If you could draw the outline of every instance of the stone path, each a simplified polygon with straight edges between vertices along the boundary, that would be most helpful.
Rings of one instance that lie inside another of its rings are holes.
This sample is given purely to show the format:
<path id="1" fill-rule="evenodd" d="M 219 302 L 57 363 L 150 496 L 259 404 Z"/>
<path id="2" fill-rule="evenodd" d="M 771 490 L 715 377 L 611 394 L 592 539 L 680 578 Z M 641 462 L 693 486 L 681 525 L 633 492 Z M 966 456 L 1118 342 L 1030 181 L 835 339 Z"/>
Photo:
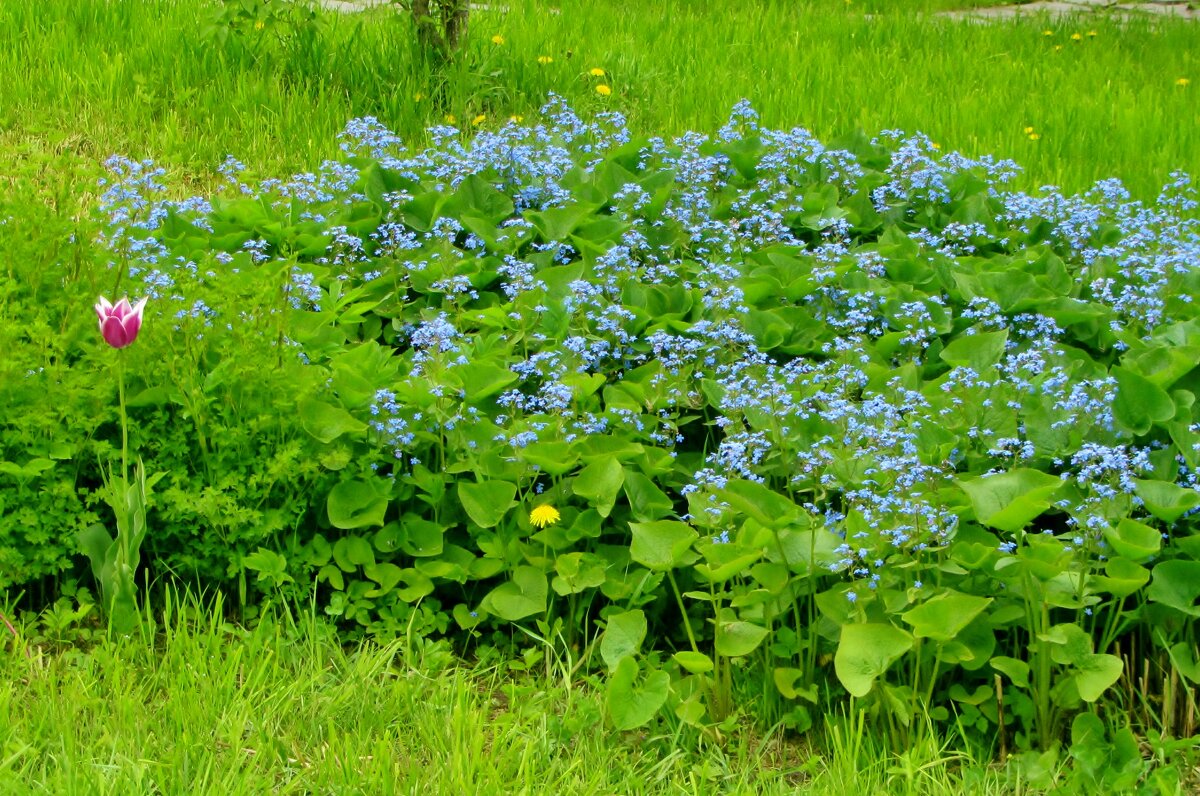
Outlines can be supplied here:
<path id="1" fill-rule="evenodd" d="M 1032 2 L 992 7 L 943 12 L 939 15 L 951 18 L 981 21 L 997 21 L 1044 15 L 1056 18 L 1087 15 L 1104 15 L 1121 19 L 1170 17 L 1188 20 L 1200 20 L 1200 7 L 1195 0 L 1147 0 L 1143 2 L 1132 2 L 1125 0 L 1036 0 Z"/>

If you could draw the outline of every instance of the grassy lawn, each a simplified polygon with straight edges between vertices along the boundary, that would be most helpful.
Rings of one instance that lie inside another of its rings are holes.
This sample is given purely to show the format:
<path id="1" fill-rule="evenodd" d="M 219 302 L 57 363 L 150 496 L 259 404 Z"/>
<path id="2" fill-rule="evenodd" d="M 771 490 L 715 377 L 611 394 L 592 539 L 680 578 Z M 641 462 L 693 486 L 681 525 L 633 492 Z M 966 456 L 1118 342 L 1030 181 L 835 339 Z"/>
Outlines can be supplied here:
<path id="1" fill-rule="evenodd" d="M 1005 25 L 983 25 L 938 19 L 889 0 L 817 0 L 807 3 L 678 3 L 665 15 L 657 4 L 631 3 L 615 14 L 608 4 L 571 1 L 552 14 L 544 3 L 513 2 L 506 13 L 475 13 L 467 55 L 449 80 L 414 69 L 409 22 L 390 13 L 325 17 L 327 28 L 276 47 L 270 26 L 245 38 L 244 47 L 218 47 L 204 32 L 210 6 L 193 0 L 84 0 L 47 3 L 13 0 L 0 9 L 0 138 L 5 175 L 20 172 L 22 159 L 54 151 L 92 163 L 113 152 L 156 159 L 190 175 L 207 175 L 228 153 L 265 172 L 308 167 L 333 151 L 335 135 L 352 116 L 373 115 L 410 140 L 449 113 L 465 124 L 483 114 L 482 127 L 534 111 L 553 90 L 585 112 L 611 107 L 628 115 L 634 128 L 666 134 L 716 127 L 738 98 L 748 98 L 771 127 L 803 126 L 825 140 L 857 129 L 925 131 L 945 149 L 1014 158 L 1025 166 L 1028 187 L 1051 183 L 1076 191 L 1101 178 L 1121 177 L 1137 195 L 1152 196 L 1173 170 L 1200 171 L 1200 141 L 1188 133 L 1200 120 L 1200 27 L 1171 21 L 1115 23 L 1100 15 L 1069 21 L 1034 20 Z M 603 68 L 615 93 L 600 98 L 588 69 Z"/>
<path id="2" fill-rule="evenodd" d="M 604 726 L 602 696 L 594 681 L 565 678 L 552 660 L 547 673 L 540 656 L 532 672 L 515 671 L 513 663 L 484 662 L 465 669 L 437 645 L 409 647 L 404 641 L 345 650 L 320 621 L 269 617 L 248 631 L 219 620 L 220 606 L 186 600 L 159 605 L 160 620 L 140 636 L 68 647 L 47 640 L 47 626 L 26 629 L 43 643 L 15 645 L 4 635 L 0 659 L 0 792 L 65 794 L 414 793 L 664 793 L 681 794 L 748 793 L 960 793 L 967 782 L 972 793 L 1006 793 L 1005 773 L 930 742 L 896 756 L 852 724 L 830 722 L 822 750 L 800 744 L 776 731 L 701 734 L 681 726 L 670 734 L 615 733 Z"/>

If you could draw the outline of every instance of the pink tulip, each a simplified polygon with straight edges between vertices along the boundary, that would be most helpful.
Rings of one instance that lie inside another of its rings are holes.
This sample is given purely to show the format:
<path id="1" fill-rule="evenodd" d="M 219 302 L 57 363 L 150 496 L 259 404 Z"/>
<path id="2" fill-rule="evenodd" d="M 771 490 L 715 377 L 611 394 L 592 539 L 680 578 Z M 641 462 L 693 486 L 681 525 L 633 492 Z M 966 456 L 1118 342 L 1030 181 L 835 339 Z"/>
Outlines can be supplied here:
<path id="1" fill-rule="evenodd" d="M 136 306 L 131 306 L 127 298 L 123 298 L 114 306 L 103 296 L 95 306 L 99 321 L 100 330 L 106 342 L 114 348 L 123 348 L 134 342 L 140 330 L 146 298 L 141 299 Z"/>

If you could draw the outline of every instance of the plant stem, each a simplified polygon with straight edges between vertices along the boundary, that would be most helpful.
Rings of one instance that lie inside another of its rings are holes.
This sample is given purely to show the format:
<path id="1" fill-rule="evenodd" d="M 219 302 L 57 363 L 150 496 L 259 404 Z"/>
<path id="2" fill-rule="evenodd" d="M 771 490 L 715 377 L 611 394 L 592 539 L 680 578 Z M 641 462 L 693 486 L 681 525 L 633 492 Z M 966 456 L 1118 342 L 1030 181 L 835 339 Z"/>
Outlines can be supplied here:
<path id="1" fill-rule="evenodd" d="M 122 441 L 122 485 L 123 489 L 128 487 L 129 470 L 128 465 L 128 427 L 125 394 L 125 359 L 123 351 L 118 351 L 118 378 L 119 406 L 121 419 Z"/>
<path id="2" fill-rule="evenodd" d="M 0 611 L 0 619 L 12 635 L 15 642 L 20 643 L 20 636 L 14 627 L 3 613 Z M 31 656 L 28 649 L 25 649 L 25 654 L 26 658 L 30 658 Z"/>

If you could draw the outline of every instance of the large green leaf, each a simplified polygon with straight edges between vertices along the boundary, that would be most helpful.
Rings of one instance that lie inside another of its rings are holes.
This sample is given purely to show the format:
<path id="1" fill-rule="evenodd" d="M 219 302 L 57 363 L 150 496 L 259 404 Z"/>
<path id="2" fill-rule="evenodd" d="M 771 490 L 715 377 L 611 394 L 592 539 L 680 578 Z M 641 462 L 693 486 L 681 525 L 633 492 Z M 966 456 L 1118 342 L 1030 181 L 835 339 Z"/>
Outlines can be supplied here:
<path id="1" fill-rule="evenodd" d="M 359 433 L 366 430 L 367 425 L 357 419 L 343 408 L 314 399 L 306 399 L 297 406 L 297 414 L 302 428 L 308 433 L 322 443 L 328 443 L 345 433 Z"/>
<path id="2" fill-rule="evenodd" d="M 473 483 L 464 481 L 458 483 L 458 494 L 460 502 L 472 521 L 484 528 L 491 528 L 499 523 L 515 503 L 516 485 L 506 481 L 486 481 Z"/>
<path id="3" fill-rule="evenodd" d="M 691 528 L 682 522 L 662 520 L 644 523 L 630 523 L 632 538 L 630 553 L 633 560 L 655 571 L 665 571 L 682 565 L 692 543 L 698 538 L 698 534 Z"/>
<path id="4" fill-rule="evenodd" d="M 1142 499 L 1144 507 L 1152 516 L 1171 524 L 1192 509 L 1200 505 L 1200 493 L 1193 489 L 1181 487 L 1169 482 L 1156 480 L 1135 480 L 1135 494 Z"/>
<path id="5" fill-rule="evenodd" d="M 1118 384 L 1118 393 L 1113 405 L 1115 418 L 1126 428 L 1136 434 L 1145 434 L 1154 422 L 1164 422 L 1169 420 L 1175 415 L 1175 403 L 1163 389 L 1134 371 L 1124 367 L 1115 366 L 1110 370 Z"/>
<path id="6" fill-rule="evenodd" d="M 608 714 L 617 730 L 630 730 L 648 723 L 658 712 L 666 701 L 669 693 L 670 677 L 664 670 L 651 671 L 641 683 L 637 682 L 639 667 L 636 659 L 630 655 L 622 658 L 608 680 L 606 691 L 606 706 Z"/>
<path id="7" fill-rule="evenodd" d="M 740 479 L 730 479 L 720 491 L 721 498 L 733 508 L 753 518 L 767 527 L 778 528 L 793 523 L 799 511 L 798 506 L 785 496 L 761 483 Z"/>
<path id="8" fill-rule="evenodd" d="M 1104 654 L 1089 654 L 1076 665 L 1074 677 L 1076 686 L 1080 696 L 1085 702 L 1094 702 L 1119 679 L 1123 670 L 1123 661 L 1114 655 Z"/>
<path id="9" fill-rule="evenodd" d="M 355 480 L 343 481 L 334 486 L 327 497 L 327 512 L 330 524 L 339 529 L 352 529 L 374 526 L 382 526 L 389 501 L 388 492 L 390 486 L 382 479 L 375 479 L 371 481 Z"/>
<path id="10" fill-rule="evenodd" d="M 950 589 L 946 589 L 920 605 L 902 614 L 901 618 L 913 627 L 913 636 L 944 641 L 953 639 L 982 613 L 992 601 L 992 599 L 962 593 Z"/>
<path id="11" fill-rule="evenodd" d="M 333 557 L 339 568 L 346 572 L 355 572 L 358 567 L 370 565 L 375 563 L 374 552 L 370 543 L 364 538 L 356 536 L 348 536 L 340 539 L 333 545 Z"/>
<path id="12" fill-rule="evenodd" d="M 599 513 L 603 517 L 609 516 L 615 504 L 616 497 L 624 482 L 624 471 L 619 461 L 614 457 L 606 457 L 594 461 L 583 468 L 576 477 L 573 483 L 574 494 L 587 500 Z"/>
<path id="13" fill-rule="evenodd" d="M 1169 606 L 1190 616 L 1200 616 L 1200 608 L 1195 603 L 1200 594 L 1200 561 L 1173 560 L 1161 562 L 1152 569 L 1152 581 L 1147 591 L 1149 600 Z"/>
<path id="14" fill-rule="evenodd" d="M 982 377 L 986 378 L 991 370 L 1004 354 L 1008 336 L 1007 330 L 960 335 L 943 349 L 939 355 L 941 359 L 952 365 L 969 367 Z"/>
<path id="15" fill-rule="evenodd" d="M 1115 527 L 1105 527 L 1104 536 L 1107 542 L 1118 555 L 1135 562 L 1143 562 L 1160 552 L 1162 539 L 1161 532 L 1149 526 L 1128 518 L 1122 518 Z"/>
<path id="16" fill-rule="evenodd" d="M 842 627 L 841 637 L 834 661 L 837 677 L 850 694 L 856 697 L 864 697 L 869 693 L 876 679 L 886 672 L 890 665 L 911 649 L 913 641 L 910 634 L 889 624 L 850 624 Z"/>
<path id="17" fill-rule="evenodd" d="M 640 608 L 625 612 L 611 615 L 607 619 L 606 627 L 600 646 L 600 654 L 611 672 L 624 657 L 637 654 L 646 635 L 648 627 L 644 612 Z"/>
<path id="18" fill-rule="evenodd" d="M 545 611 L 548 594 L 546 575 L 541 571 L 531 566 L 518 566 L 513 573 L 511 581 L 499 585 L 484 598 L 482 605 L 489 612 L 507 621 L 516 621 Z"/>
<path id="19" fill-rule="evenodd" d="M 637 471 L 625 471 L 624 491 L 631 508 L 632 516 L 639 521 L 654 521 L 670 515 L 674 510 L 673 502 L 650 478 Z"/>
<path id="20" fill-rule="evenodd" d="M 979 523 L 1012 533 L 1020 530 L 1050 507 L 1054 496 L 1062 486 L 1062 479 L 1035 469 L 1018 468 L 1006 472 L 970 480 L 959 480 L 959 484 L 969 497 Z"/>
<path id="21" fill-rule="evenodd" d="M 729 657 L 740 657 L 750 654 L 761 644 L 768 634 L 767 629 L 758 625 L 743 621 L 721 623 L 716 639 L 715 649 L 718 655 Z"/>

